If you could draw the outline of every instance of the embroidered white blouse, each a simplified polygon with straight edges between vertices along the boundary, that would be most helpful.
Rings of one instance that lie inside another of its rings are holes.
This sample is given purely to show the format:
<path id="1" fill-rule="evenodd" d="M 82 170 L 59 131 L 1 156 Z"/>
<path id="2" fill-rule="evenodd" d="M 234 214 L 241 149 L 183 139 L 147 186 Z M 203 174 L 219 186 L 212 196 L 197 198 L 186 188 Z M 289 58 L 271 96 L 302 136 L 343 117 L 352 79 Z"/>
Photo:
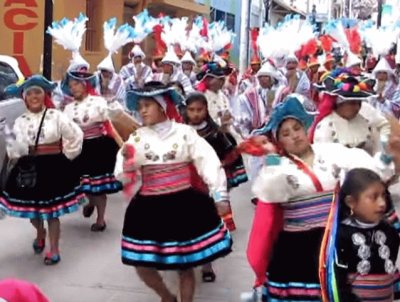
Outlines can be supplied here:
<path id="1" fill-rule="evenodd" d="M 339 143 L 347 147 L 353 148 L 357 147 L 363 149 L 372 155 L 379 151 L 380 149 L 379 135 L 377 135 L 377 129 L 371 126 L 365 118 L 359 114 L 357 116 L 350 120 L 345 119 L 339 116 L 336 112 L 332 112 L 332 113 L 319 122 L 316 128 L 314 136 L 314 143 Z"/>
<path id="2" fill-rule="evenodd" d="M 227 189 L 226 175 L 220 161 L 212 147 L 201 137 L 197 134 L 196 130 L 187 125 L 169 121 L 150 127 L 142 127 L 138 129 L 133 133 L 125 144 L 129 144 L 133 146 L 135 150 L 134 167 L 127 168 L 136 170 L 145 165 L 168 164 L 173 164 L 192 161 L 199 175 L 207 185 L 216 202 L 225 200 L 229 200 Z M 124 147 L 122 147 L 117 156 L 115 170 L 114 174 L 122 180 L 123 164 L 124 159 L 121 153 Z"/>
<path id="3" fill-rule="evenodd" d="M 333 191 L 338 181 L 343 180 L 345 173 L 354 168 L 365 168 L 370 169 L 376 172 L 385 180 L 389 179 L 394 173 L 394 164 L 385 165 L 380 159 L 380 152 L 374 158 L 369 155 L 364 150 L 356 148 L 347 148 L 340 144 L 329 143 L 321 144 L 316 143 L 312 145 L 314 153 L 314 163 L 311 169 L 320 181 L 324 191 Z M 310 177 L 297 167 L 295 163 L 286 157 L 282 157 L 280 165 L 268 166 L 264 166 L 260 172 L 252 187 L 254 193 L 261 201 L 271 203 L 284 203 L 296 200 L 305 196 L 309 196 L 317 193 L 316 189 Z"/>
<path id="4" fill-rule="evenodd" d="M 116 101 L 108 103 L 103 97 L 90 95 L 81 101 L 74 101 L 65 107 L 64 112 L 68 117 L 76 123 L 82 128 L 106 121 L 112 119 L 123 111 L 122 106 Z"/>
<path id="5" fill-rule="evenodd" d="M 232 110 L 230 106 L 228 98 L 225 95 L 222 91 L 218 91 L 218 93 L 216 93 L 210 90 L 206 90 L 206 92 L 204 93 L 207 100 L 209 113 L 212 119 L 219 124 L 221 124 L 220 119 L 220 114 L 227 111 L 231 113 L 232 113 Z"/>
<path id="6" fill-rule="evenodd" d="M 40 134 L 38 144 L 50 144 L 55 143 L 60 140 L 62 141 L 62 151 L 68 159 L 73 159 L 79 155 L 82 149 L 83 133 L 77 124 L 73 122 L 63 113 L 55 109 L 48 109 L 46 114 Z M 34 146 L 40 123 L 44 110 L 40 112 L 34 113 L 28 111 L 16 119 L 14 125 L 13 130 L 14 136 L 11 138 L 7 138 L 7 152 L 10 158 L 17 158 L 29 154 L 29 146 Z"/>

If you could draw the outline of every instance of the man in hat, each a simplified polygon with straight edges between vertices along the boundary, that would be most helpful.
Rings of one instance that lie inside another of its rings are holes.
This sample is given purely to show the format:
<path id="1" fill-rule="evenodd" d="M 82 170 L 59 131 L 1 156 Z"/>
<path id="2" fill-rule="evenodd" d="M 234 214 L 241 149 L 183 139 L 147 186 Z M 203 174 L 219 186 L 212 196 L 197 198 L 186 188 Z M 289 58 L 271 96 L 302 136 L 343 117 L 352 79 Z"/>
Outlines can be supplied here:
<path id="1" fill-rule="evenodd" d="M 97 67 L 97 72 L 95 73 L 98 78 L 100 93 L 107 101 L 109 103 L 116 101 L 125 107 L 125 94 L 126 88 L 125 83 L 121 75 L 116 73 L 111 57 L 107 56 Z"/>
<path id="2" fill-rule="evenodd" d="M 261 60 L 257 57 L 253 57 L 250 63 L 250 66 L 243 75 L 240 81 L 239 82 L 239 92 L 240 94 L 244 92 L 249 88 L 257 86 L 257 74 L 261 67 Z"/>
<path id="3" fill-rule="evenodd" d="M 125 82 L 126 87 L 132 89 L 142 88 L 145 83 L 151 80 L 153 75 L 152 70 L 148 65 L 144 64 L 143 60 L 145 59 L 145 55 L 139 45 L 135 45 L 132 49 L 129 55 L 131 62 L 121 68 L 120 73 L 121 76 Z"/>
<path id="4" fill-rule="evenodd" d="M 189 78 L 192 85 L 192 86 L 195 85 L 196 81 L 197 81 L 195 72 L 194 71 L 194 67 L 196 66 L 196 62 L 189 51 L 186 51 L 184 55 L 181 60 L 182 68 L 183 73 Z"/>
<path id="5" fill-rule="evenodd" d="M 229 67 L 225 66 L 218 62 L 211 62 L 202 68 L 204 70 L 197 75 L 198 83 L 197 89 L 205 94 L 208 104 L 208 110 L 211 117 L 216 123 L 228 129 L 233 124 L 232 108 L 228 98 L 223 92 L 223 90 L 227 76 L 231 73 L 231 69 Z"/>
<path id="6" fill-rule="evenodd" d="M 388 113 L 394 116 L 398 119 L 400 119 L 400 90 L 398 84 L 398 79 L 394 71 L 389 64 L 385 57 L 381 57 L 378 63 L 372 72 L 372 79 L 376 80 L 374 88 L 375 94 L 370 100 L 371 105 L 385 113 Z"/>
<path id="7" fill-rule="evenodd" d="M 181 62 L 175 52 L 173 48 L 168 48 L 167 52 L 161 62 L 162 66 L 162 72 L 153 74 L 153 81 L 161 82 L 167 85 L 172 82 L 177 82 L 181 83 L 184 90 L 185 94 L 188 94 L 193 91 L 193 87 L 190 80 L 182 71 L 181 66 Z"/>
<path id="8" fill-rule="evenodd" d="M 282 94 L 285 86 L 282 82 L 277 70 L 267 60 L 256 74 L 256 85 L 248 88 L 245 92 L 240 95 L 238 101 L 239 104 L 235 110 L 235 116 L 240 125 L 241 132 L 246 137 L 250 135 L 253 130 L 258 128 L 264 124 L 275 105 L 281 101 Z"/>
<path id="9" fill-rule="evenodd" d="M 283 69 L 283 74 L 285 75 L 287 82 L 287 86 L 284 95 L 288 95 L 292 93 L 297 93 L 302 95 L 306 97 L 310 97 L 310 87 L 311 85 L 306 73 L 298 69 L 299 62 L 296 56 L 293 54 L 286 57 L 286 65 Z"/>

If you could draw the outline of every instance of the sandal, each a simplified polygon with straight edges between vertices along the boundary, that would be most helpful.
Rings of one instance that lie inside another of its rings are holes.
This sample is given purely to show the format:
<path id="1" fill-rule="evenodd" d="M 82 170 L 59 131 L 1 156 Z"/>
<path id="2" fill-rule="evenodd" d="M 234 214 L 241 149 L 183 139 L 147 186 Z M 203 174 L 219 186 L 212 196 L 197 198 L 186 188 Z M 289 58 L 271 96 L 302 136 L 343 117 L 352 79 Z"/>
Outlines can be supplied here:
<path id="1" fill-rule="evenodd" d="M 206 271 L 208 272 L 203 271 L 202 274 L 202 281 L 206 283 L 211 283 L 215 282 L 216 278 L 216 276 L 214 272 L 215 271 Z"/>
<path id="2" fill-rule="evenodd" d="M 92 223 L 91 230 L 93 232 L 103 232 L 106 228 L 106 223 L 105 223 L 102 225 L 95 223 L 93 225 Z"/>
<path id="3" fill-rule="evenodd" d="M 44 251 L 45 247 L 45 239 L 34 239 L 32 246 L 35 254 L 40 254 Z"/>
<path id="4" fill-rule="evenodd" d="M 90 218 L 93 213 L 95 208 L 96 207 L 91 205 L 87 205 L 83 207 L 83 216 L 86 218 Z"/>
<path id="5" fill-rule="evenodd" d="M 61 258 L 59 254 L 57 253 L 52 254 L 51 252 L 47 252 L 45 257 L 44 260 L 44 264 L 47 265 L 54 265 L 60 262 Z"/>

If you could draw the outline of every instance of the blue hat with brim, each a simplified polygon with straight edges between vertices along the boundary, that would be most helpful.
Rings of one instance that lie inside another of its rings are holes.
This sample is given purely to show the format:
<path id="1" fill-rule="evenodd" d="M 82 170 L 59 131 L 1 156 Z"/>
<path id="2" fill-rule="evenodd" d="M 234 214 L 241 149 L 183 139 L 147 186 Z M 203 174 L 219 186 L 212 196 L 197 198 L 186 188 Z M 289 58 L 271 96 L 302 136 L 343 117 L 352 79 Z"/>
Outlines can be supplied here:
<path id="1" fill-rule="evenodd" d="M 278 104 L 272 112 L 268 123 L 263 127 L 254 131 L 254 135 L 261 135 L 271 133 L 275 136 L 278 129 L 282 123 L 284 121 L 289 118 L 292 118 L 300 121 L 306 130 L 311 126 L 314 120 L 315 115 L 312 114 L 306 111 L 303 105 L 297 97 L 289 95 L 282 103 Z"/>
<path id="2" fill-rule="evenodd" d="M 43 88 L 44 91 L 48 92 L 52 92 L 57 86 L 57 84 L 53 82 L 49 81 L 44 77 L 41 75 L 33 75 L 25 80 L 21 83 L 13 84 L 8 86 L 4 89 L 5 94 L 19 98 L 22 97 L 23 91 L 30 87 L 34 86 L 38 86 L 42 88 Z"/>
<path id="3" fill-rule="evenodd" d="M 173 87 L 168 87 L 160 82 L 147 82 L 144 87 L 140 89 L 128 90 L 126 94 L 126 104 L 128 109 L 133 111 L 137 111 L 139 102 L 140 99 L 145 98 L 152 98 L 158 96 L 167 96 L 174 104 L 176 106 L 182 105 L 184 103 L 184 99 L 182 95 Z"/>
<path id="4" fill-rule="evenodd" d="M 98 77 L 94 74 L 86 72 L 76 71 L 71 71 L 66 73 L 66 77 L 62 80 L 61 84 L 61 88 L 64 94 L 71 96 L 73 96 L 72 95 L 69 88 L 69 81 L 72 80 L 87 82 L 95 89 L 98 85 Z"/>

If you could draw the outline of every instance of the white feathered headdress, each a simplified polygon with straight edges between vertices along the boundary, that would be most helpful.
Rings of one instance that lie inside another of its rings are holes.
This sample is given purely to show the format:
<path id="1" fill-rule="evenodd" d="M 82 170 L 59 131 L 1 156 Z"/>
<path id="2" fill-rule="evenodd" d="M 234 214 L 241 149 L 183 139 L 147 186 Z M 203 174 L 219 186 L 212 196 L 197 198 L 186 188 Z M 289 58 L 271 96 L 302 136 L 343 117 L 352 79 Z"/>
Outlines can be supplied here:
<path id="1" fill-rule="evenodd" d="M 65 18 L 58 22 L 53 22 L 52 25 L 48 27 L 47 32 L 48 34 L 52 35 L 56 43 L 64 47 L 64 49 L 70 50 L 72 53 L 72 59 L 70 60 L 70 64 L 67 71 L 73 71 L 78 70 L 83 67 L 89 69 L 90 65 L 81 55 L 79 51 L 82 43 L 83 36 L 86 31 L 86 23 L 88 19 L 85 15 L 81 13 L 78 18 L 71 20 Z"/>
<path id="2" fill-rule="evenodd" d="M 127 44 L 133 41 L 135 37 L 135 32 L 133 28 L 127 24 L 121 26 L 116 30 L 117 18 L 112 18 L 104 23 L 103 27 L 104 33 L 104 43 L 105 47 L 108 51 L 108 55 L 101 61 L 97 67 L 100 70 L 105 70 L 115 72 L 115 68 L 113 63 L 112 56 L 115 53 L 117 53 L 118 49 Z"/>

